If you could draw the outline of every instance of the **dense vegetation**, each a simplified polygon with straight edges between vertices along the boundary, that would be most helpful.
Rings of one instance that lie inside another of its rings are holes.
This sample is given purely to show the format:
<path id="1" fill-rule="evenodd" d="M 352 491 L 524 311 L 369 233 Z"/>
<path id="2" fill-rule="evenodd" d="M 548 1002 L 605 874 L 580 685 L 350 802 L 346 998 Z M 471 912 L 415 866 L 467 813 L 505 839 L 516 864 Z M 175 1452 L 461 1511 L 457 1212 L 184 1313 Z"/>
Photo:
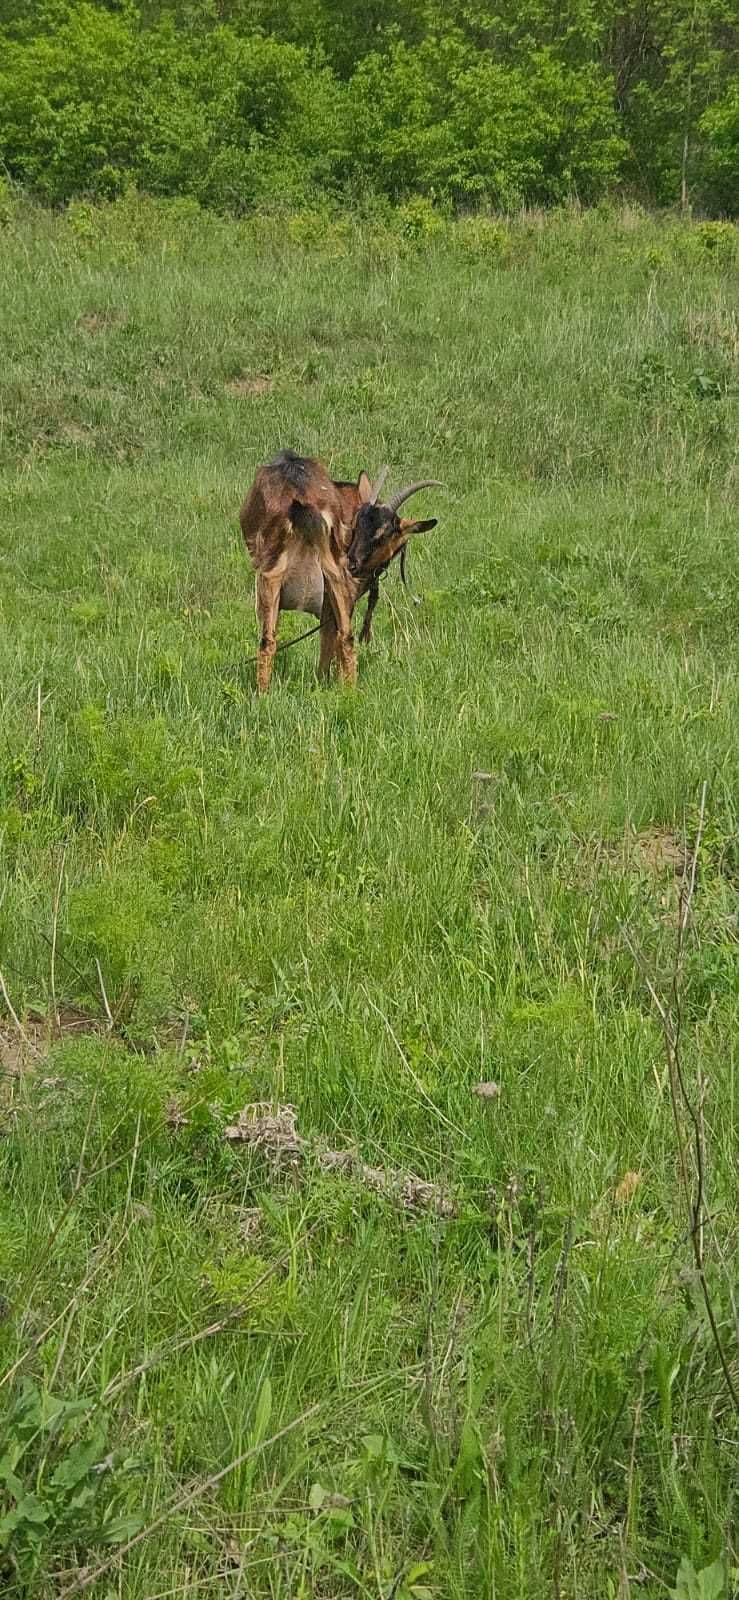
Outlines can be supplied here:
<path id="1" fill-rule="evenodd" d="M 55 203 L 85 194 L 112 198 L 131 183 L 161 196 L 188 195 L 213 208 L 237 212 L 323 200 L 364 205 L 421 194 L 438 205 L 466 209 L 555 203 L 575 196 L 585 203 L 622 188 L 644 200 L 717 214 L 734 213 L 739 203 L 739 87 L 735 9 L 730 0 L 502 0 L 498 6 L 465 0 L 219 0 L 94 4 L 87 0 L 5 0 L 0 7 L 0 159 L 11 179 Z"/>
<path id="2" fill-rule="evenodd" d="M 659 1019 L 647 985 L 668 1000 L 688 853 L 698 850 L 691 930 L 679 989 L 684 1079 L 704 1131 L 704 1257 L 719 1336 L 735 1382 L 737 994 L 736 230 L 651 221 L 632 209 L 447 223 L 417 203 L 389 220 L 214 218 L 188 201 L 71 204 L 62 215 L 6 201 L 0 278 L 0 1583 L 15 1600 L 53 1600 L 111 1560 L 93 1600 L 723 1600 L 735 1586 L 737 1425 L 692 1258 L 689 1218 Z M 256 644 L 252 586 L 235 519 L 254 466 L 283 443 L 325 455 L 341 475 L 392 463 L 393 480 L 432 473 L 447 483 L 421 504 L 441 519 L 409 562 L 415 606 L 391 574 L 356 694 L 315 686 L 315 639 L 277 661 L 273 692 L 257 704 L 248 659 Z M 277 1115 L 263 1149 L 232 1141 L 224 1132 L 255 1101 Z M 444 1215 L 416 1183 L 384 1195 L 376 1172 L 414 1174 L 448 1197 Z"/>

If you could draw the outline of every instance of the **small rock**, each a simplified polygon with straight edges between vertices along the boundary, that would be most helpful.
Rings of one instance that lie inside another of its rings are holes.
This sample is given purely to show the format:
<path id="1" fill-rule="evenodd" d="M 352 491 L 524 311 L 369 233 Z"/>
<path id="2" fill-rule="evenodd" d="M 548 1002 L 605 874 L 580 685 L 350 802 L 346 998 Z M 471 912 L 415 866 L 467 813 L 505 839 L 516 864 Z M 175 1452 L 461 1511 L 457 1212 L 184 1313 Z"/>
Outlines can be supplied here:
<path id="1" fill-rule="evenodd" d="M 482 1081 L 472 1086 L 472 1092 L 479 1098 L 485 1100 L 490 1100 L 497 1099 L 501 1093 L 501 1088 L 496 1082 L 490 1081 Z"/>

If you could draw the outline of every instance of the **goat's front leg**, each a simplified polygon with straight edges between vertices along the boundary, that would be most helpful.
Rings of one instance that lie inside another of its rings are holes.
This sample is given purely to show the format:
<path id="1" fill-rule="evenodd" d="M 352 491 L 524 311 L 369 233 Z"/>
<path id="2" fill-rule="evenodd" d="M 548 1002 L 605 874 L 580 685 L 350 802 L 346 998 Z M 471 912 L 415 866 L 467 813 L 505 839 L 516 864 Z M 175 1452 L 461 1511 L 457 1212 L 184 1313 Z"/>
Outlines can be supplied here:
<path id="1" fill-rule="evenodd" d="M 256 610 L 260 628 L 260 642 L 257 660 L 257 690 L 261 695 L 267 691 L 272 676 L 273 660 L 276 649 L 276 631 L 279 612 L 282 575 L 277 577 L 259 573 L 256 582 Z"/>
<path id="2" fill-rule="evenodd" d="M 318 673 L 323 682 L 329 679 L 332 663 L 336 659 L 337 649 L 337 638 L 336 621 L 327 591 L 324 597 L 321 619 L 321 632 L 319 662 Z"/>
<path id="3" fill-rule="evenodd" d="M 374 579 L 370 587 L 368 595 L 368 602 L 365 614 L 363 625 L 360 636 L 360 642 L 364 644 L 370 642 L 373 613 L 379 598 L 379 579 Z"/>

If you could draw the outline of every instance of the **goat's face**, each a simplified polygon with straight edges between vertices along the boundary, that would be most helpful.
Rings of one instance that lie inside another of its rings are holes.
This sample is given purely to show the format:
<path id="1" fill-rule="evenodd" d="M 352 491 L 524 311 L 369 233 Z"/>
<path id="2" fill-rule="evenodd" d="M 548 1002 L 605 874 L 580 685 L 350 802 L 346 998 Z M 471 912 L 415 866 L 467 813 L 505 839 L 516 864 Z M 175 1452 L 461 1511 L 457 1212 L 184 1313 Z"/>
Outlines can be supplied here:
<path id="1" fill-rule="evenodd" d="M 390 507 L 372 503 L 362 503 L 358 509 L 352 525 L 352 536 L 347 555 L 348 572 L 357 582 L 357 600 L 361 596 L 376 574 L 385 568 L 404 548 L 410 538 L 416 534 L 431 530 L 437 525 L 437 519 L 414 520 L 398 517 L 397 512 Z"/>

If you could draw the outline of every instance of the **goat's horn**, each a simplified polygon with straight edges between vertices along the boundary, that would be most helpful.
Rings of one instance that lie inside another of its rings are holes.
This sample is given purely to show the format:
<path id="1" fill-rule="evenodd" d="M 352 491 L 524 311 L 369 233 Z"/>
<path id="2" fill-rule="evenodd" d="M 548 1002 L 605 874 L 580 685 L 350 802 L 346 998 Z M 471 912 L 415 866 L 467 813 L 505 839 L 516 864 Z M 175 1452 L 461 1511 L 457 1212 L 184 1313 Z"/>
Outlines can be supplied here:
<path id="1" fill-rule="evenodd" d="M 374 505 L 377 501 L 389 472 L 389 466 L 386 465 L 381 468 L 372 488 L 369 501 L 369 504 Z"/>
<path id="2" fill-rule="evenodd" d="M 403 487 L 394 494 L 387 503 L 387 509 L 393 513 L 397 513 L 401 505 L 414 494 L 425 488 L 435 486 L 443 486 L 439 480 L 421 480 Z"/>

